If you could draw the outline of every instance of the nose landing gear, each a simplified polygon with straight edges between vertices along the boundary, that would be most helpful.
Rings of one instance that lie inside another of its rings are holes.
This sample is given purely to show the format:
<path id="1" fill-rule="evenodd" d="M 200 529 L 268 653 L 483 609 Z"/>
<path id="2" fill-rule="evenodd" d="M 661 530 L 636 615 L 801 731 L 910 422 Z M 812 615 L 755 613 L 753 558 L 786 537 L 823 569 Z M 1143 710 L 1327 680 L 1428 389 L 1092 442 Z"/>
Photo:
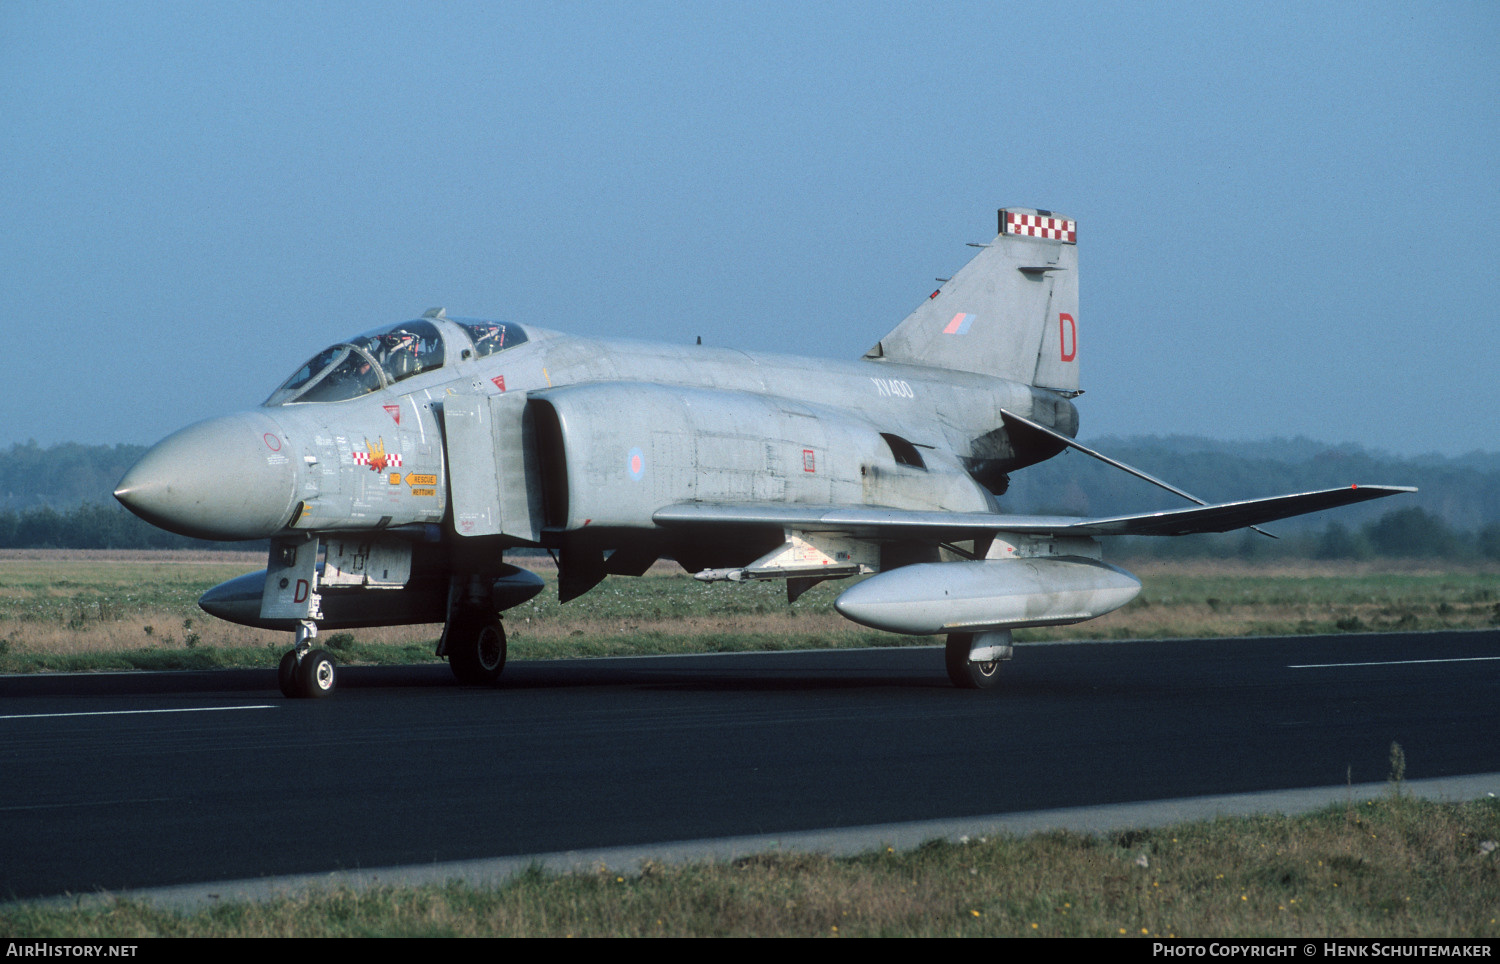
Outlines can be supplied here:
<path id="1" fill-rule="evenodd" d="M 278 667 L 278 684 L 283 695 L 289 698 L 320 698 L 331 694 L 335 687 L 336 679 L 335 665 L 330 655 L 324 651 L 311 648 L 318 628 L 312 620 L 301 620 L 297 631 L 295 648 L 284 655 Z"/>

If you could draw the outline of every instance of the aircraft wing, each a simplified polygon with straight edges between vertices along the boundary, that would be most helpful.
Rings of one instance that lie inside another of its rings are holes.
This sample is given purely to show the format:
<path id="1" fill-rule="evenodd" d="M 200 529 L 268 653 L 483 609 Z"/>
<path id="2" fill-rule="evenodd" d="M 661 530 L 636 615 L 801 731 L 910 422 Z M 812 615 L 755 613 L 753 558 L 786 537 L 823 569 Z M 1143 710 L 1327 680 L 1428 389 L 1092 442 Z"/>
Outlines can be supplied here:
<path id="1" fill-rule="evenodd" d="M 775 504 L 678 503 L 655 511 L 652 518 L 660 526 L 777 526 L 811 532 L 834 531 L 870 538 L 903 539 L 964 540 L 1004 532 L 1038 535 L 1108 536 L 1117 535 L 1179 535 L 1225 531 L 1416 490 L 1408 486 L 1355 485 L 1318 491 L 1139 514 L 1105 517 L 1038 516 L 910 510 L 878 507 Z"/>
<path id="2" fill-rule="evenodd" d="M 1351 486 L 1212 505 L 1197 506 L 1159 512 L 1082 520 L 1068 530 L 1073 533 L 1098 536 L 1109 535 L 1180 535 L 1227 531 L 1397 494 L 1417 491 L 1414 487 L 1370 485 Z"/>

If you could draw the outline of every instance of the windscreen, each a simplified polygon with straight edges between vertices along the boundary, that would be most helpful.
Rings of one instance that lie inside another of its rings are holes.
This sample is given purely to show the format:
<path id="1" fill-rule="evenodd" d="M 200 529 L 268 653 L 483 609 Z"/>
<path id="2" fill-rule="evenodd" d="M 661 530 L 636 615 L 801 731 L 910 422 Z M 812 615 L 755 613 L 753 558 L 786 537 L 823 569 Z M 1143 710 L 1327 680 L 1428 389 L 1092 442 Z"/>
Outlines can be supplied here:
<path id="1" fill-rule="evenodd" d="M 438 330 L 430 322 L 417 320 L 370 332 L 324 350 L 306 363 L 267 400 L 266 405 L 341 401 L 377 391 L 418 374 L 440 368 L 444 362 L 444 347 Z"/>

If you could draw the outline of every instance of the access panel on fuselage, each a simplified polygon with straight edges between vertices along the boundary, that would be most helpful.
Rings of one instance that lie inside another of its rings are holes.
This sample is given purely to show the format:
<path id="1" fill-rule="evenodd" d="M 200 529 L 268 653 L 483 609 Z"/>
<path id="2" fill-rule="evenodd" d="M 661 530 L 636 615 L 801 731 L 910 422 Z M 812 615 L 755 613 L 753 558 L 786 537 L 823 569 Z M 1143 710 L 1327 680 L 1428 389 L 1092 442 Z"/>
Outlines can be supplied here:
<path id="1" fill-rule="evenodd" d="M 527 396 L 519 394 L 491 396 L 450 396 L 444 403 L 444 434 L 447 447 L 454 530 L 462 537 L 505 535 L 526 542 L 538 541 L 542 519 L 540 488 L 534 466 L 532 433 L 526 417 Z"/>

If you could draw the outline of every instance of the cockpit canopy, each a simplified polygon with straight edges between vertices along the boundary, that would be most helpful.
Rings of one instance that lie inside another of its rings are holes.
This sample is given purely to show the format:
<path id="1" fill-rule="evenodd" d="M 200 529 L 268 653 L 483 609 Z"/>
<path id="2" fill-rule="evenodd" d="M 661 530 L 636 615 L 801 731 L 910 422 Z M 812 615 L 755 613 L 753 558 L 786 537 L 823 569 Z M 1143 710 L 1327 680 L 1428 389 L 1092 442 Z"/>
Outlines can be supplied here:
<path id="1" fill-rule="evenodd" d="M 377 391 L 415 375 L 442 367 L 446 361 L 443 335 L 430 320 L 415 320 L 361 334 L 354 339 L 331 346 L 313 357 L 266 400 L 268 406 L 296 403 L 343 401 Z M 454 346 L 462 358 L 483 357 L 527 341 L 525 331 L 512 323 L 442 318 L 462 330 L 472 345 Z"/>
<path id="2" fill-rule="evenodd" d="M 483 357 L 502 350 L 508 349 L 527 341 L 527 335 L 520 326 L 509 323 L 454 318 L 449 320 L 464 330 L 473 343 L 476 357 Z"/>

